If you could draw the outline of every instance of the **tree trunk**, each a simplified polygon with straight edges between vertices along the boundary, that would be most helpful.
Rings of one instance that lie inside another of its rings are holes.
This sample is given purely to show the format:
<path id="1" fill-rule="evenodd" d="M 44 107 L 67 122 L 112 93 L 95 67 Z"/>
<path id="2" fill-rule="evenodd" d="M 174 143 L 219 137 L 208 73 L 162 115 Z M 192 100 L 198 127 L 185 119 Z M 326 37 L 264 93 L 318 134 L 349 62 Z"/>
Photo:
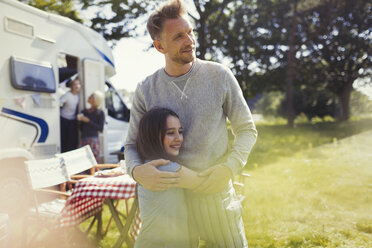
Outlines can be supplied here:
<path id="1" fill-rule="evenodd" d="M 351 94 L 353 87 L 352 88 L 353 83 L 351 82 L 352 83 L 347 83 L 340 93 L 338 95 L 340 106 L 340 118 L 339 116 L 340 121 L 346 121 L 350 119 L 350 100 Z"/>
<path id="2" fill-rule="evenodd" d="M 295 2 L 293 11 L 292 24 L 289 30 L 289 39 L 288 62 L 287 66 L 285 82 L 286 82 L 286 108 L 287 126 L 291 128 L 295 127 L 294 126 L 294 122 L 295 116 L 293 102 L 293 81 L 295 77 L 295 50 L 294 43 L 297 25 L 297 2 L 296 4 Z"/>
<path id="3" fill-rule="evenodd" d="M 205 39 L 206 35 L 205 28 L 205 21 L 203 16 L 201 16 L 200 19 L 199 24 L 200 22 L 200 27 L 198 31 L 198 42 L 199 46 L 198 48 L 199 56 L 198 56 L 199 58 L 204 60 L 205 59 L 206 49 L 206 43 Z"/>

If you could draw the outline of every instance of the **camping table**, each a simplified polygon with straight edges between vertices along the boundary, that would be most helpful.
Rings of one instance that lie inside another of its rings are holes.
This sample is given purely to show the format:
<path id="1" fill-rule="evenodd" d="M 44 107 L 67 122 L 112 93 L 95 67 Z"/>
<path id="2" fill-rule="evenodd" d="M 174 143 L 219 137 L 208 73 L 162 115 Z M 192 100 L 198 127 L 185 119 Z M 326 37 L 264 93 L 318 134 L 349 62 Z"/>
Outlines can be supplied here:
<path id="1" fill-rule="evenodd" d="M 135 197 L 135 188 L 136 182 L 126 174 L 122 175 L 113 177 L 100 177 L 92 176 L 78 181 L 75 186 L 70 197 L 68 198 L 60 219 L 61 226 L 76 226 L 86 219 L 99 213 L 102 211 L 104 202 L 107 204 L 112 215 L 115 223 L 120 233 L 120 235 L 114 247 L 120 247 L 124 240 L 130 248 L 133 245 L 128 234 L 129 229 L 135 217 L 138 207 L 137 201 L 132 202 L 133 203 L 124 225 L 120 218 L 117 210 L 112 201 L 123 199 L 127 200 Z"/>

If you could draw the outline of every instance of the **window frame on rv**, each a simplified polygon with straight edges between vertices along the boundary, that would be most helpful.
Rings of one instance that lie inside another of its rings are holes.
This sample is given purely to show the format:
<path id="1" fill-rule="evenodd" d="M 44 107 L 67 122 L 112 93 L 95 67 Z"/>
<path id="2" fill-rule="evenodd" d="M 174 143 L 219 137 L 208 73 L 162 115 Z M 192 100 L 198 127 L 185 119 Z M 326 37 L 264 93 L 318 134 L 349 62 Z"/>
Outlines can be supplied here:
<path id="1" fill-rule="evenodd" d="M 11 77 L 11 83 L 13 87 L 17 89 L 24 90 L 39 92 L 54 93 L 56 92 L 56 85 L 55 76 L 52 64 L 48 62 L 42 61 L 44 62 L 30 60 L 12 56 L 10 59 Z"/>

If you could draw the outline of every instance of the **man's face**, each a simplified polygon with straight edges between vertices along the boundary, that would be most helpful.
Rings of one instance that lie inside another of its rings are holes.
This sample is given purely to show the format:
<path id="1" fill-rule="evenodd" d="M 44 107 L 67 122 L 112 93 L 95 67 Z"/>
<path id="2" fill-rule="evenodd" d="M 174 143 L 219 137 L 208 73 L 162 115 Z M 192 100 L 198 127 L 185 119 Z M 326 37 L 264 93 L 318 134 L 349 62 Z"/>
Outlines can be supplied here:
<path id="1" fill-rule="evenodd" d="M 79 91 L 81 87 L 80 81 L 78 80 L 73 80 L 71 86 L 71 91 L 75 93 L 79 92 Z"/>
<path id="2" fill-rule="evenodd" d="M 163 24 L 163 29 L 160 35 L 160 42 L 163 50 L 161 52 L 171 61 L 182 65 L 187 64 L 195 60 L 195 39 L 192 26 L 186 17 L 182 16 L 175 19 L 167 19 Z"/>

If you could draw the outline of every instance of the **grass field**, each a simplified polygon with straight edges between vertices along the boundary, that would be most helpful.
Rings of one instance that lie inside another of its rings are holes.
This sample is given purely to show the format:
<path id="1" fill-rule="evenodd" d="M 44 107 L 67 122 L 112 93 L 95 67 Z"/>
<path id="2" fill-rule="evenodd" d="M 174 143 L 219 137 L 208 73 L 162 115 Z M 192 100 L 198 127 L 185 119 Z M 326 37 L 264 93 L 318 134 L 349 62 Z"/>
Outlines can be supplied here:
<path id="1" fill-rule="evenodd" d="M 342 140 L 336 140 L 332 143 L 296 153 L 289 157 L 279 158 L 273 163 L 249 171 L 251 177 L 245 182 L 244 221 L 249 247 L 372 247 L 372 135 L 370 131 Z"/>
<path id="2" fill-rule="evenodd" d="M 331 122 L 321 122 L 314 124 L 310 124 L 306 123 L 297 125 L 294 129 L 287 128 L 285 124 L 269 123 L 261 123 L 257 124 L 258 138 L 247 163 L 246 169 L 251 169 L 275 163 L 279 159 L 285 157 L 291 157 L 296 153 L 320 146 L 325 144 L 332 143 L 344 138 L 372 129 L 372 119 L 363 119 L 365 120 L 351 121 L 343 123 Z"/>
<path id="3" fill-rule="evenodd" d="M 245 182 L 243 208 L 246 233 L 250 247 L 274 248 L 281 247 L 372 247 L 372 131 L 372 120 L 362 120 L 343 123 L 337 123 L 331 122 L 299 125 L 294 129 L 288 129 L 285 125 L 277 124 L 257 124 L 259 137 L 250 157 L 245 171 L 252 175 Z M 102 247 L 111 247 L 116 236 L 114 231 L 100 243 Z"/>
<path id="4" fill-rule="evenodd" d="M 242 203 L 244 212 L 243 216 L 249 247 L 275 248 L 282 247 L 336 247 L 367 248 L 372 247 L 372 119 L 343 123 L 325 122 L 313 124 L 300 124 L 294 129 L 288 129 L 285 125 L 262 123 L 257 125 L 259 136 L 245 169 L 251 176 L 245 180 L 245 187 L 240 192 L 246 197 Z M 119 234 L 113 222 L 108 233 L 97 245 L 103 248 L 112 247 Z M 109 217 L 108 209 L 105 208 L 103 215 L 106 224 Z M 89 223 L 85 222 L 79 227 L 86 228 Z M 124 201 L 120 201 L 120 208 L 124 208 Z M 91 235 L 89 240 L 95 239 Z"/>
<path id="5" fill-rule="evenodd" d="M 372 131 L 372 120 L 361 120 L 344 123 L 327 122 L 323 123 L 298 125 L 295 129 L 288 129 L 285 125 L 277 124 L 257 124 L 259 137 L 246 166 L 246 172 L 252 175 L 245 182 L 243 207 L 244 211 L 244 221 L 249 247 L 275 248 L 280 247 L 372 247 Z M 110 232 L 100 244 L 101 247 L 111 247 L 117 235 L 112 228 Z"/>

